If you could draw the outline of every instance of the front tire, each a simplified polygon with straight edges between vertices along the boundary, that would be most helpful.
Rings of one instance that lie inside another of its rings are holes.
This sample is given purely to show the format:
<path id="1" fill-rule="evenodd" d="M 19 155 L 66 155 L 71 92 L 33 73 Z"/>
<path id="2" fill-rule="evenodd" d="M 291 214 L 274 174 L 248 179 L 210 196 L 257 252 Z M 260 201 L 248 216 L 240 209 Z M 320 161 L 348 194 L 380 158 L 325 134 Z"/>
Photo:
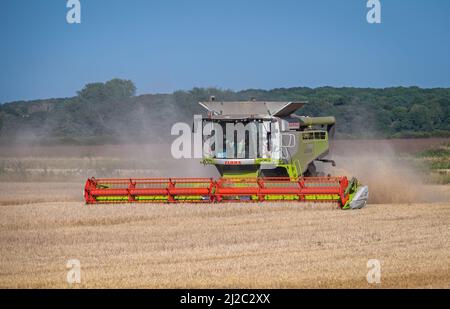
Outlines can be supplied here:
<path id="1" fill-rule="evenodd" d="M 317 177 L 318 175 L 316 167 L 314 163 L 310 163 L 308 166 L 308 167 L 304 174 L 305 177 Z"/>

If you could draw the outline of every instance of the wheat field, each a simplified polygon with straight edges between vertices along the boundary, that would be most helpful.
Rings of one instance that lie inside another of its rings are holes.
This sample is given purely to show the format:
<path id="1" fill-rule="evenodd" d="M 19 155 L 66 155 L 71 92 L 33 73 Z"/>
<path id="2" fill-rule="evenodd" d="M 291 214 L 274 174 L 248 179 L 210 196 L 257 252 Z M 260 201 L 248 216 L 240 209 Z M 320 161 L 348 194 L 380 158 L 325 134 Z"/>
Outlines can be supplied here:
<path id="1" fill-rule="evenodd" d="M 106 146 L 6 147 L 0 150 L 0 287 L 7 288 L 123 288 L 310 288 L 319 287 L 342 288 L 386 288 L 391 287 L 450 288 L 450 185 L 426 185 L 421 182 L 422 175 L 408 166 L 404 166 L 398 153 L 408 152 L 408 147 L 429 146 L 396 140 L 377 142 L 375 151 L 369 150 L 370 143 L 356 141 L 342 147 L 337 144 L 333 150 L 338 166 L 333 173 L 356 177 L 370 188 L 370 203 L 366 208 L 356 211 L 341 211 L 331 204 L 312 204 L 282 203 L 207 205 L 126 204 L 86 206 L 83 201 L 83 188 L 86 177 L 191 176 L 211 176 L 195 160 L 191 163 L 162 160 L 164 151 L 157 147 Z M 81 265 L 81 285 L 67 284 L 67 261 L 78 259 Z M 378 259 L 381 263 L 381 284 L 367 284 L 368 259 Z"/>
<path id="2" fill-rule="evenodd" d="M 341 211 L 333 205 L 285 204 L 189 205 L 185 204 L 169 205 L 138 204 L 86 206 L 82 201 L 80 183 L 11 183 L 1 189 L 0 210 L 0 288 L 68 288 L 66 263 L 70 259 L 78 259 L 81 264 L 81 284 L 76 287 L 95 288 L 102 287 L 161 288 L 273 288 L 324 287 L 340 288 L 393 287 L 450 287 L 450 202 L 422 204 L 373 204 L 360 211 Z M 370 286 L 366 280 L 368 259 L 379 259 L 382 266 L 382 283 Z"/>

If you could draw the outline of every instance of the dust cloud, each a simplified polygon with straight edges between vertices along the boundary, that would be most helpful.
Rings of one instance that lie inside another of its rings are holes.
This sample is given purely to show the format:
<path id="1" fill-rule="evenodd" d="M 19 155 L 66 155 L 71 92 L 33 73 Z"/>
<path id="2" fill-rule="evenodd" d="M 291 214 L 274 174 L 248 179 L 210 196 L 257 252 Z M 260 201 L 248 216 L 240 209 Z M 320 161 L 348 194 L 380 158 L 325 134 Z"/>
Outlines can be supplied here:
<path id="1" fill-rule="evenodd" d="M 369 186 L 370 195 L 369 199 L 369 203 L 376 204 L 389 204 L 410 203 L 433 202 L 445 202 L 450 198 L 447 193 L 442 190 L 437 186 L 427 185 L 424 180 L 425 176 L 420 172 L 419 168 L 409 161 L 400 153 L 394 149 L 392 144 L 396 141 L 383 141 L 377 140 L 372 143 L 369 141 L 335 141 L 333 147 L 331 156 L 336 162 L 337 166 L 334 168 L 326 167 L 326 172 L 335 175 L 345 175 L 349 177 L 355 177 L 363 184 Z"/>

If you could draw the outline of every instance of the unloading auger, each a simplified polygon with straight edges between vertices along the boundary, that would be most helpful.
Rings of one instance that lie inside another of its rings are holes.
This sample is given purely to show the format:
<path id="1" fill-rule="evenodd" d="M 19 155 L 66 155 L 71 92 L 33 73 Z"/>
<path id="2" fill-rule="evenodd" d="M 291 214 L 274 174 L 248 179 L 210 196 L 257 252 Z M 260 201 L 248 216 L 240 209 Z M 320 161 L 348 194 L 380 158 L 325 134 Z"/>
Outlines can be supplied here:
<path id="1" fill-rule="evenodd" d="M 203 135 L 203 165 L 215 165 L 221 177 L 216 180 L 209 178 L 190 178 L 88 179 L 85 186 L 85 200 L 87 204 L 110 203 L 205 203 L 287 201 L 298 202 L 335 202 L 343 209 L 359 209 L 366 205 L 369 193 L 368 186 L 362 186 L 356 178 L 349 179 L 345 176 L 333 177 L 317 171 L 315 162 L 331 163 L 335 167 L 335 162 L 326 158 L 329 153 L 329 138 L 334 135 L 335 117 L 314 117 L 298 116 L 294 113 L 307 102 L 260 102 L 253 100 L 246 102 L 220 102 L 213 100 L 199 103 L 207 110 L 207 116 L 202 119 L 203 133 L 209 132 Z"/>

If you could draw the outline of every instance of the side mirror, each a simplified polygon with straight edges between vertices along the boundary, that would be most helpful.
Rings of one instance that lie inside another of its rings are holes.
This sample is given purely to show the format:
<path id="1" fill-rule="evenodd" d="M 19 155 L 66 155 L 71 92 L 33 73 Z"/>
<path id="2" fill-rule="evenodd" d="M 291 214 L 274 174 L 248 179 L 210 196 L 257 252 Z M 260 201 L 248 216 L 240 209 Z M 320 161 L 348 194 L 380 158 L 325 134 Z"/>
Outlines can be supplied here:
<path id="1" fill-rule="evenodd" d="M 294 134 L 290 134 L 284 133 L 286 134 L 282 134 L 281 143 L 281 147 L 288 148 L 296 147 L 295 146 L 295 136 Z"/>

